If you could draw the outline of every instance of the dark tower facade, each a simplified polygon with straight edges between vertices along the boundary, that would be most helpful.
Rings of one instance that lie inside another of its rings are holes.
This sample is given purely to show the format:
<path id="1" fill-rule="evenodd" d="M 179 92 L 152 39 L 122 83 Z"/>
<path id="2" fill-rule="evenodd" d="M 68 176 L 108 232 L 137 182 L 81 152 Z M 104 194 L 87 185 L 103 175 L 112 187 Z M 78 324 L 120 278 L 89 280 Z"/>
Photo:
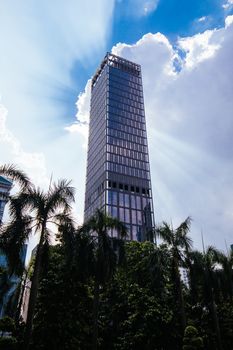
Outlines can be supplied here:
<path id="1" fill-rule="evenodd" d="M 86 181 L 85 204 L 84 222 L 88 220 L 95 212 L 97 208 L 102 210 L 113 217 L 116 217 L 126 224 L 128 231 L 128 239 L 141 241 L 148 240 L 153 240 L 152 235 L 154 227 L 154 219 L 152 195 L 148 149 L 141 72 L 141 66 L 108 52 L 92 80 L 90 117 Z M 113 237 L 118 234 L 114 230 L 108 233 Z"/>

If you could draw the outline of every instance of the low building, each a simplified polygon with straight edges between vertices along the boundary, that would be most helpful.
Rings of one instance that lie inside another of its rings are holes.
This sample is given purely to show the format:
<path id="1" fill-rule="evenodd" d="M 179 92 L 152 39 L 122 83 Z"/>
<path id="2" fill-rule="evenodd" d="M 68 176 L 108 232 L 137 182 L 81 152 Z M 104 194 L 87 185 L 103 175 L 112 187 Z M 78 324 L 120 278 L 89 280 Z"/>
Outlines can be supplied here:
<path id="1" fill-rule="evenodd" d="M 18 297 L 19 293 L 18 286 L 21 281 L 21 277 L 14 274 L 10 276 L 8 272 L 8 268 L 6 255 L 0 250 L 0 319 L 6 315 L 13 316 L 17 306 L 18 302 Z M 22 249 L 20 258 L 24 266 L 25 262 L 27 250 L 27 245 L 25 244 Z"/>
<path id="2" fill-rule="evenodd" d="M 1 176 L 0 177 L 0 225 L 1 225 L 3 217 L 5 207 L 6 201 L 7 203 L 7 198 L 9 195 L 10 191 L 12 187 L 12 182 L 9 180 Z"/>

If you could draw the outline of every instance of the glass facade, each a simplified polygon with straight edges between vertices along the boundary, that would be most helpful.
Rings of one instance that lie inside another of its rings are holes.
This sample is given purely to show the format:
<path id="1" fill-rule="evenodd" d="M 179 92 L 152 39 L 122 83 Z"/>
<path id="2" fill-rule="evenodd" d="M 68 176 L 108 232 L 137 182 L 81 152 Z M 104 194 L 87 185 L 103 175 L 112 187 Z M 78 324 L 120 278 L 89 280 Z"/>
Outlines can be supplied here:
<path id="1" fill-rule="evenodd" d="M 5 205 L 7 201 L 7 197 L 9 194 L 10 190 L 12 186 L 12 182 L 8 180 L 1 176 L 0 177 L 0 225 L 1 225 L 4 212 Z"/>
<path id="2" fill-rule="evenodd" d="M 128 229 L 128 239 L 141 241 L 153 239 L 152 234 L 154 227 L 154 218 L 150 174 L 146 128 L 141 72 L 141 66 L 112 54 L 108 52 L 92 80 L 91 104 L 88 149 L 84 221 L 93 215 L 98 207 L 110 215 L 118 218 L 125 223 Z M 114 231 L 108 233 L 113 236 L 118 234 Z"/>

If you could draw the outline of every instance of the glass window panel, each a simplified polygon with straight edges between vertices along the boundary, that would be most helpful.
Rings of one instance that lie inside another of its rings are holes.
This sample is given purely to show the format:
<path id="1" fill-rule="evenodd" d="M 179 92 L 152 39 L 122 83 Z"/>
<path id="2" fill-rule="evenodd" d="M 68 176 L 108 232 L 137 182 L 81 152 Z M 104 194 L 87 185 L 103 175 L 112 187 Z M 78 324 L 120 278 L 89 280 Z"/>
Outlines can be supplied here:
<path id="1" fill-rule="evenodd" d="M 129 224 L 125 224 L 125 225 L 127 229 L 127 238 L 130 239 L 131 239 L 131 226 Z"/>
<path id="2" fill-rule="evenodd" d="M 117 192 L 113 191 L 112 194 L 112 203 L 113 205 L 117 205 Z"/>
<path id="3" fill-rule="evenodd" d="M 138 210 L 141 210 L 141 200 L 140 196 L 136 196 L 136 205 Z"/>
<path id="4" fill-rule="evenodd" d="M 111 204 L 112 202 L 112 195 L 111 191 L 107 191 L 107 197 L 106 195 L 107 199 L 106 197 L 107 204 Z"/>
<path id="5" fill-rule="evenodd" d="M 132 218 L 132 224 L 136 224 L 137 222 L 136 214 L 136 210 L 132 210 L 131 212 Z"/>
<path id="6" fill-rule="evenodd" d="M 132 226 L 132 240 L 137 240 L 137 226 Z"/>
<path id="7" fill-rule="evenodd" d="M 124 194 L 123 193 L 119 193 L 119 206 L 124 206 Z"/>
<path id="8" fill-rule="evenodd" d="M 111 213 L 112 217 L 117 218 L 118 217 L 117 212 L 117 207 L 114 207 L 113 205 Z"/>
<path id="9" fill-rule="evenodd" d="M 137 239 L 140 243 L 142 240 L 142 227 L 141 226 L 137 226 Z"/>
<path id="10" fill-rule="evenodd" d="M 119 208 L 119 217 L 120 221 L 124 221 L 124 208 Z"/>
<path id="11" fill-rule="evenodd" d="M 129 208 L 129 195 L 127 194 L 124 195 L 125 203 L 125 207 L 128 208 Z"/>
<path id="12" fill-rule="evenodd" d="M 136 201 L 135 196 L 131 195 L 131 208 L 136 209 Z"/>
<path id="13" fill-rule="evenodd" d="M 130 218 L 129 209 L 125 209 L 125 221 L 126 223 L 130 223 Z"/>
<path id="14" fill-rule="evenodd" d="M 137 211 L 137 222 L 140 226 L 142 223 L 142 216 L 141 211 Z"/>
<path id="15" fill-rule="evenodd" d="M 109 215 L 111 215 L 111 206 L 107 205 L 106 208 L 106 213 Z"/>
<path id="16" fill-rule="evenodd" d="M 144 210 L 147 204 L 147 198 L 143 197 L 142 200 L 143 210 Z"/>

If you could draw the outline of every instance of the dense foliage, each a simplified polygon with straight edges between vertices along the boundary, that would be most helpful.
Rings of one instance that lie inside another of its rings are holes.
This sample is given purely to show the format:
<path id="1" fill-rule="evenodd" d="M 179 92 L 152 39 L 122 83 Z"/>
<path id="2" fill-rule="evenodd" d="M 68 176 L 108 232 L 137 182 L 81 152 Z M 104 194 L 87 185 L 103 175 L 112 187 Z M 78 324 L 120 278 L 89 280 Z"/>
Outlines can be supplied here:
<path id="1" fill-rule="evenodd" d="M 233 349 L 233 270 L 233 254 L 225 255 L 213 247 L 208 247 L 202 252 L 193 250 L 189 232 L 191 223 L 189 217 L 175 229 L 166 223 L 157 228 L 155 233 L 163 242 L 158 246 L 149 242 L 126 242 L 125 237 L 125 227 L 118 221 L 97 210 L 95 216 L 81 228 L 76 229 L 70 213 L 70 203 L 73 199 L 73 190 L 67 182 L 63 181 L 50 187 L 47 193 L 33 187 L 25 175 L 13 167 L 2 167 L 0 171 L 18 181 L 21 186 L 19 193 L 10 198 L 10 207 L 11 221 L 1 227 L 0 246 L 7 255 L 10 272 L 18 274 L 22 271 L 19 260 L 20 248 L 28 237 L 34 224 L 40 235 L 40 241 L 34 261 L 29 273 L 24 273 L 36 286 L 34 290 L 33 306 L 28 312 L 31 324 L 26 326 L 26 332 L 18 316 L 15 317 L 16 327 L 13 327 L 10 335 L 4 336 L 4 323 L 3 321 L 1 343 L 8 342 L 15 348 L 22 349 L 79 350 L 91 349 L 142 350 L 160 350 L 203 349 L 212 350 Z M 50 231 L 47 225 L 51 220 L 58 226 L 57 245 L 51 246 L 49 240 Z M 122 239 L 110 239 L 106 232 L 110 228 L 117 229 Z"/>
<path id="2" fill-rule="evenodd" d="M 216 314 L 213 315 L 211 300 L 206 297 L 209 287 L 205 283 L 204 279 L 207 272 L 204 267 L 195 277 L 195 293 L 191 288 L 190 273 L 188 269 L 189 283 L 185 284 L 181 281 L 187 324 L 192 326 L 187 327 L 184 334 L 180 317 L 180 308 L 173 271 L 173 260 L 171 251 L 166 244 L 157 247 L 151 243 L 126 242 L 125 247 L 125 256 L 122 262 L 116 266 L 115 272 L 107 282 L 101 285 L 99 299 L 98 324 L 98 349 L 149 349 L 157 350 L 174 349 L 231 349 L 233 341 L 233 307 L 230 299 L 225 297 L 226 290 L 220 281 L 223 270 L 220 266 L 212 271 L 213 277 L 211 290 L 213 295 Z M 93 266 L 94 260 L 93 251 L 95 247 L 90 248 L 91 239 L 77 234 L 77 240 L 82 252 L 76 253 L 72 266 L 67 266 L 65 251 L 63 244 L 50 248 L 48 268 L 41 281 L 34 328 L 33 349 L 92 349 L 94 283 Z M 220 345 L 216 331 L 216 317 L 219 321 Z M 208 253 L 198 253 L 203 258 Z M 191 259 L 192 269 L 196 268 Z M 87 264 L 88 262 L 90 267 L 86 270 Z"/>

